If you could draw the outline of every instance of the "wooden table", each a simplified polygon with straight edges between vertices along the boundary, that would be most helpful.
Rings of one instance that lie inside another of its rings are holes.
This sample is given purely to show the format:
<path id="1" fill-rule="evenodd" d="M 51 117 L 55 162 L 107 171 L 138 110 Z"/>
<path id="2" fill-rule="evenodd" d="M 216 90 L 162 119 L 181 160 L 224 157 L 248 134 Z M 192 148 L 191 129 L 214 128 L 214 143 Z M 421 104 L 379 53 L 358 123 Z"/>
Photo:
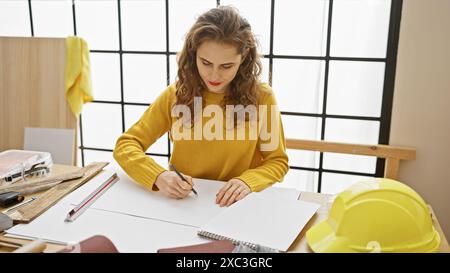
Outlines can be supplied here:
<path id="1" fill-rule="evenodd" d="M 327 218 L 328 212 L 331 207 L 332 202 L 328 202 L 332 196 L 331 195 L 309 192 L 300 192 L 299 200 L 317 203 L 323 205 L 308 223 L 291 246 L 288 252 L 312 252 L 307 244 L 305 234 L 309 228 Z M 450 247 L 436 216 L 431 207 L 430 207 L 433 223 L 441 238 L 440 252 L 450 253 Z M 5 237 L 2 232 L 0 235 L 0 242 L 4 241 L 23 244 L 29 243 L 29 240 L 9 238 Z M 53 171 L 58 172 L 73 171 L 80 167 L 78 167 L 59 165 L 54 165 Z M 64 246 L 48 243 L 44 252 L 56 252 L 64 248 Z M 10 252 L 14 250 L 14 248 L 6 247 L 2 247 L 0 244 L 0 252 Z"/>

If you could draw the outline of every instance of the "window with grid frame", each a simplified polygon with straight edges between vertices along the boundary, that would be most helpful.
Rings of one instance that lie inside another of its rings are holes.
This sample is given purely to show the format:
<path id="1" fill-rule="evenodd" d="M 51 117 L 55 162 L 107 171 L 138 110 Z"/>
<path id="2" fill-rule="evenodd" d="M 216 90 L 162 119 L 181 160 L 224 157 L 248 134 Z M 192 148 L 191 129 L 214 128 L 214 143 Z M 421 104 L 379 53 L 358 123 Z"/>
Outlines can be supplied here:
<path id="1" fill-rule="evenodd" d="M 402 0 L 169 0 L 64 0 L 60 1 L 38 0 L 0 0 L 0 36 L 64 37 L 74 35 L 86 38 L 91 50 L 91 66 L 95 101 L 85 106 L 79 122 L 79 160 L 81 166 L 100 159 L 114 163 L 112 152 L 116 139 L 135 122 L 161 91 L 169 84 L 175 81 L 177 66 L 175 58 L 183 43 L 183 36 L 199 14 L 218 5 L 233 5 L 251 23 L 253 31 L 260 42 L 263 66 L 262 80 L 272 85 L 281 111 L 286 138 L 293 138 L 371 144 L 388 144 L 399 28 Z M 363 177 L 381 176 L 384 163 L 374 157 L 288 150 L 290 169 L 284 181 L 276 186 L 334 194 Z M 171 154 L 171 145 L 166 134 L 145 152 L 166 168 Z"/>

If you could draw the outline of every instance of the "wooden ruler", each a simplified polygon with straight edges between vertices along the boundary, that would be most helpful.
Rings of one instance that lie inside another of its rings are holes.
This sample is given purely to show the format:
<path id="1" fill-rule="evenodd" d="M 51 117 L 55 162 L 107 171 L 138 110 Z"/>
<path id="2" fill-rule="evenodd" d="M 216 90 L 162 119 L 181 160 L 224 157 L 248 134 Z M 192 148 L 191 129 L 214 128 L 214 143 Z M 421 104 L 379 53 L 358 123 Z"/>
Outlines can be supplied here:
<path id="1" fill-rule="evenodd" d="M 14 220 L 14 224 L 19 223 L 28 223 L 44 212 L 56 203 L 65 196 L 71 192 L 84 184 L 99 173 L 103 168 L 109 164 L 108 162 L 94 162 L 85 167 L 79 170 L 85 174 L 83 177 L 58 184 L 45 192 L 36 200 L 31 203 L 12 212 L 7 214 Z"/>

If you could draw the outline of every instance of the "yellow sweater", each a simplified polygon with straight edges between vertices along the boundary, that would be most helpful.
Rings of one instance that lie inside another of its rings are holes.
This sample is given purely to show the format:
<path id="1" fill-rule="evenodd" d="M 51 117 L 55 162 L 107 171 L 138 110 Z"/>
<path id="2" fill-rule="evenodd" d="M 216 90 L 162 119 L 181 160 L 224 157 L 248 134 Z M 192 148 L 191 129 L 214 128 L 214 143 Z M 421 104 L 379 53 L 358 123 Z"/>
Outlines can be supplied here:
<path id="1" fill-rule="evenodd" d="M 225 133 L 223 135 L 223 140 L 208 140 L 204 138 L 200 140 L 184 139 L 174 140 L 170 133 L 170 138 L 173 143 L 173 150 L 170 161 L 179 171 L 195 178 L 199 178 L 226 181 L 235 178 L 242 180 L 254 191 L 260 191 L 276 182 L 281 182 L 288 170 L 288 158 L 286 152 L 284 134 L 280 114 L 277 114 L 280 126 L 278 138 L 279 142 L 276 149 L 271 151 L 261 151 L 260 146 L 261 142 L 258 130 L 258 138 L 250 139 L 247 133 L 244 140 L 238 140 L 236 136 L 234 140 L 226 140 Z M 153 186 L 159 174 L 166 170 L 144 153 L 154 142 L 171 129 L 173 124 L 177 119 L 171 116 L 171 108 L 176 100 L 175 91 L 175 84 L 168 87 L 149 107 L 140 119 L 118 139 L 114 151 L 114 158 L 131 178 L 151 190 L 158 190 Z M 270 105 L 277 105 L 271 87 L 265 84 L 260 86 L 259 104 L 268 106 L 270 112 Z M 225 94 L 219 94 L 204 90 L 202 101 L 203 106 L 214 104 L 220 105 Z M 271 121 L 269 116 L 266 122 L 269 129 Z M 203 127 L 208 119 L 203 117 Z"/>

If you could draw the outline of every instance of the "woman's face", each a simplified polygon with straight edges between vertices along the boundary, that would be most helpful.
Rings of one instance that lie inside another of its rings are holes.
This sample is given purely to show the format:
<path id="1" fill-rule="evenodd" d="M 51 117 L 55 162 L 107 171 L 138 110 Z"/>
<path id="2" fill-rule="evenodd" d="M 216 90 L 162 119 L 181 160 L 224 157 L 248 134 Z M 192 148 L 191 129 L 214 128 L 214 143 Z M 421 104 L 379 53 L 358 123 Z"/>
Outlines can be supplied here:
<path id="1" fill-rule="evenodd" d="M 237 47 L 230 44 L 225 44 L 207 40 L 202 43 L 198 48 L 196 62 L 199 73 L 205 85 L 208 87 L 209 91 L 217 93 L 222 93 L 227 91 L 229 84 L 234 78 L 238 70 L 241 63 L 242 55 L 238 53 Z"/>

